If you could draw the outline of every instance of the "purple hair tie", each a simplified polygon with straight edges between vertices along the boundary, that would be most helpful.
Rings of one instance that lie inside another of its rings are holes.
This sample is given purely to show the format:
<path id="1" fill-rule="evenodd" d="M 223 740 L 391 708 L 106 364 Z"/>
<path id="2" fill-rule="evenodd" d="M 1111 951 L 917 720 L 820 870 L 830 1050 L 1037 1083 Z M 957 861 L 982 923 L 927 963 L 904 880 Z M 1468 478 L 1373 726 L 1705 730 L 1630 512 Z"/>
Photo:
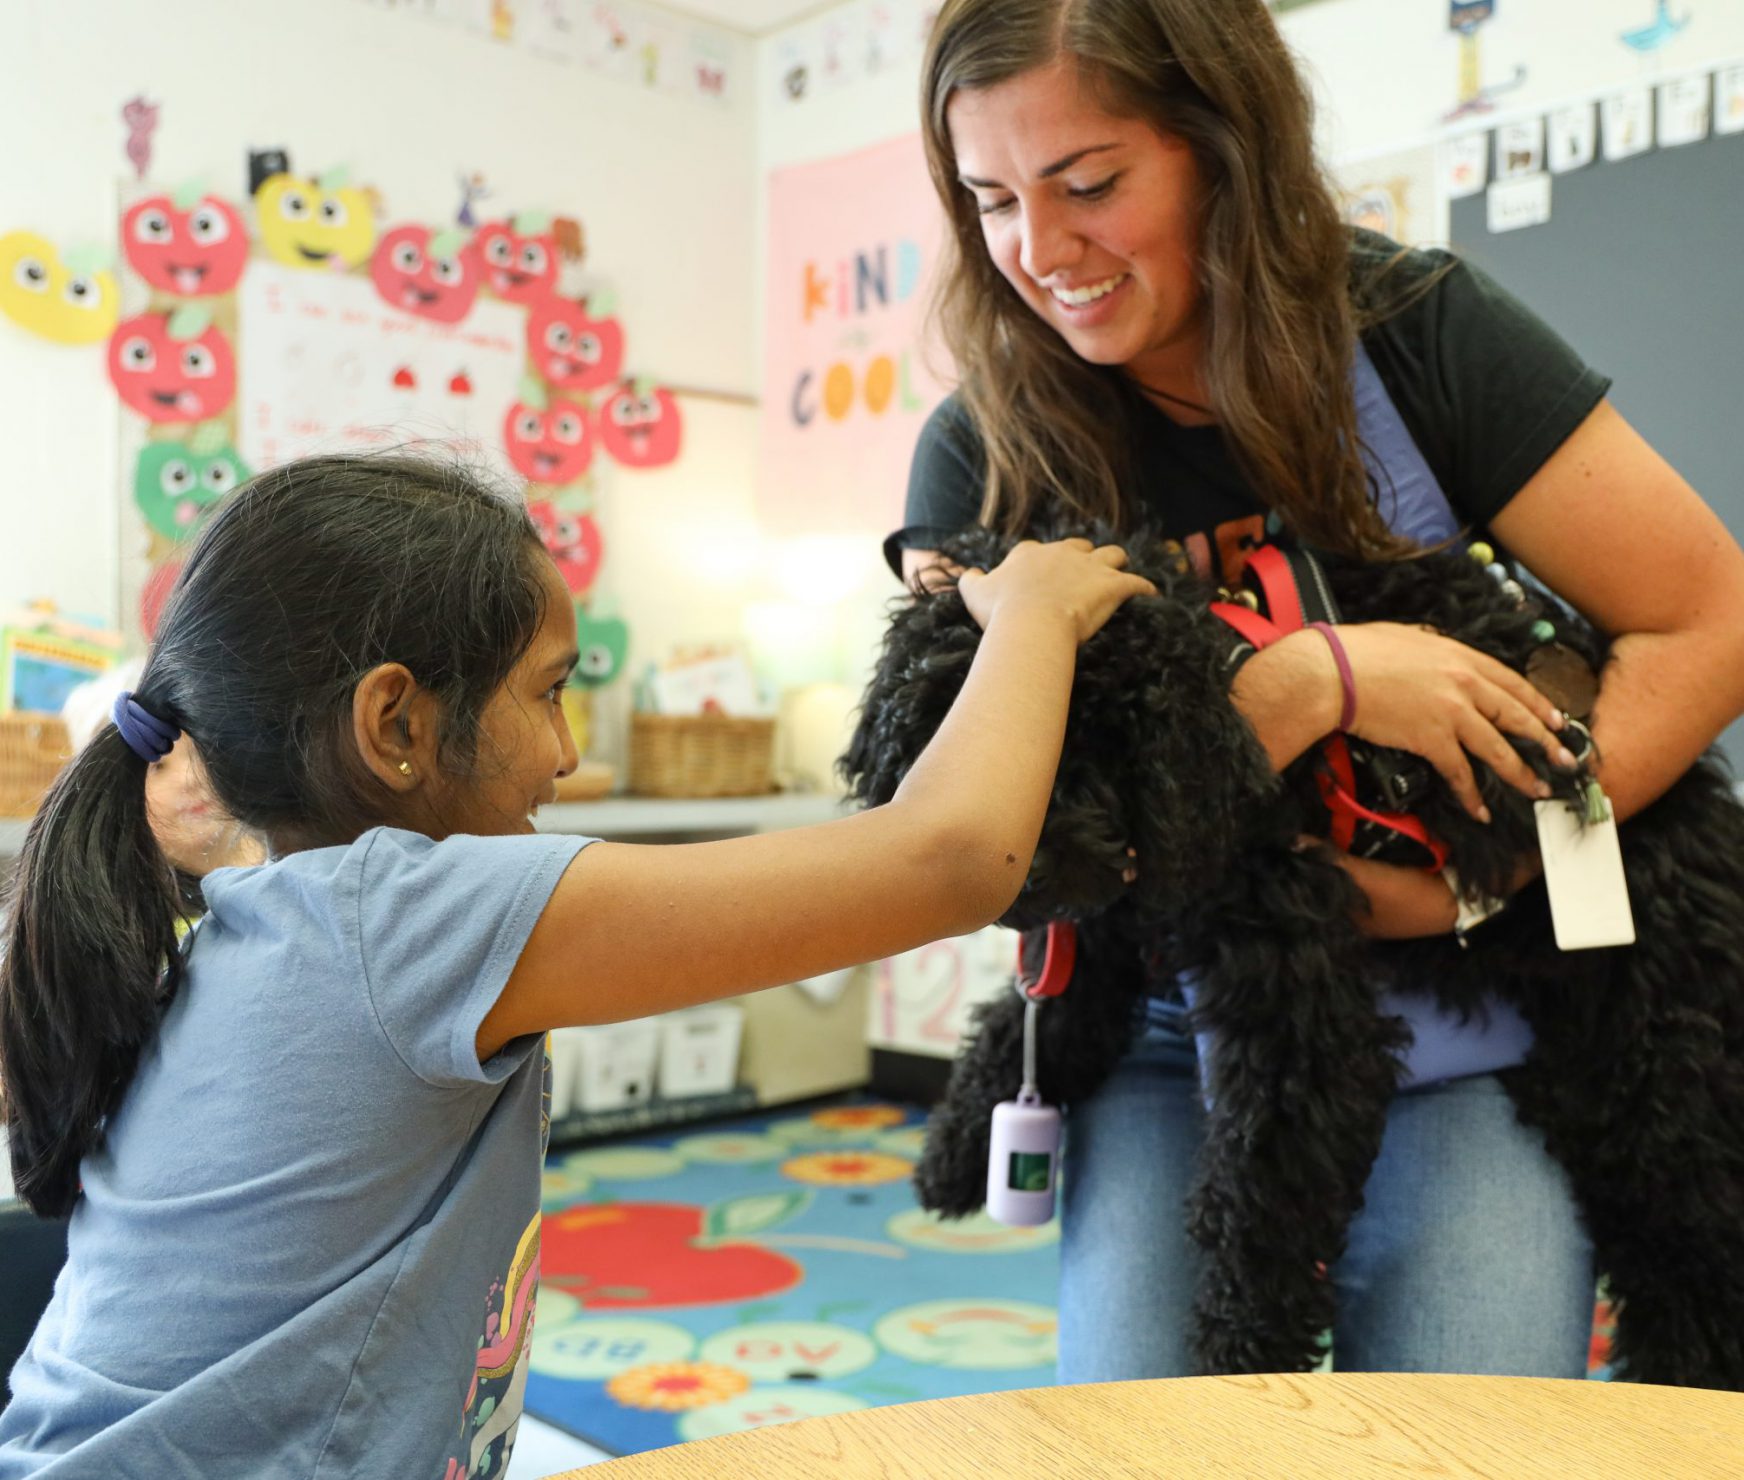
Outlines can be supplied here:
<path id="1" fill-rule="evenodd" d="M 1340 677 L 1342 692 L 1342 706 L 1337 728 L 1340 732 L 1348 731 L 1355 718 L 1357 700 L 1353 673 L 1341 640 L 1332 625 L 1322 621 L 1306 623 L 1307 627 L 1320 633 L 1328 643 Z"/>
<path id="2" fill-rule="evenodd" d="M 112 709 L 112 717 L 125 742 L 147 764 L 162 761 L 182 735 L 180 729 L 149 711 L 136 700 L 132 691 L 125 691 L 118 695 Z"/>

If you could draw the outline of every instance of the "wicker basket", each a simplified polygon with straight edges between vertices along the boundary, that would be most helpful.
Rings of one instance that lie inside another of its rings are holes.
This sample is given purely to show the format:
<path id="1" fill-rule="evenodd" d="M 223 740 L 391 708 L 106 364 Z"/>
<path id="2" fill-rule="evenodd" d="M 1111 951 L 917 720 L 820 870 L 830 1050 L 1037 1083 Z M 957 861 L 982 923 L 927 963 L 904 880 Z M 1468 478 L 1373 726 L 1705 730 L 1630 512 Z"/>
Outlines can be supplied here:
<path id="1" fill-rule="evenodd" d="M 33 813 L 72 751 L 66 724 L 57 716 L 43 713 L 18 712 L 0 714 L 0 816 L 26 816 Z"/>
<path id="2" fill-rule="evenodd" d="M 692 798 L 768 794 L 773 788 L 775 719 L 712 715 L 684 716 L 634 712 L 631 717 L 629 790 L 647 796 Z"/>

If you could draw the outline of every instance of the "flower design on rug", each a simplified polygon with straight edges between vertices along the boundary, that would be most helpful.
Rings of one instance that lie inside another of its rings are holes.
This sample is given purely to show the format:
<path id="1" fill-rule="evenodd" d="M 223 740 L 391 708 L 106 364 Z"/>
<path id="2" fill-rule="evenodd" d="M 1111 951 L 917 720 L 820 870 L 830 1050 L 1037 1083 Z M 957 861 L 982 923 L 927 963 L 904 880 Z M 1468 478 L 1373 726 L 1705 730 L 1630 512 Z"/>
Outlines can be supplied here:
<path id="1" fill-rule="evenodd" d="M 609 1395 L 623 1405 L 646 1410 L 677 1412 L 714 1404 L 736 1396 L 750 1388 L 750 1378 L 738 1369 L 715 1363 L 681 1361 L 650 1364 L 630 1369 L 611 1379 L 605 1386 Z"/>
<path id="2" fill-rule="evenodd" d="M 781 1166 L 782 1173 L 795 1180 L 814 1185 L 859 1186 L 879 1184 L 902 1180 L 912 1174 L 914 1163 L 908 1159 L 882 1153 L 850 1151 L 812 1153 L 791 1159 Z"/>

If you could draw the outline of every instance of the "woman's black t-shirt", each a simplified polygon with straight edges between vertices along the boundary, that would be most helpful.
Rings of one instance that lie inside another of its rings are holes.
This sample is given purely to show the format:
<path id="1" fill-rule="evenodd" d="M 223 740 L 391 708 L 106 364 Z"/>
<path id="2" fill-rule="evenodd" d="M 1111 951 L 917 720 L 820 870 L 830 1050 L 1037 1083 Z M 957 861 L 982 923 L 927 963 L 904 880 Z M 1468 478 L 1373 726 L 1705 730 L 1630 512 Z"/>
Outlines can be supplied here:
<path id="1" fill-rule="evenodd" d="M 1364 332 L 1362 340 L 1394 405 L 1460 519 L 1482 528 L 1540 468 L 1602 399 L 1611 385 L 1532 312 L 1472 264 L 1435 250 L 1410 250 L 1377 282 L 1381 269 L 1400 253 L 1394 242 L 1359 230 L 1352 244 L 1352 284 L 1358 302 L 1409 297 L 1409 304 Z M 1135 393 L 1132 418 L 1137 505 L 1161 533 L 1184 542 L 1201 534 L 1215 551 L 1250 542 L 1266 508 L 1237 464 L 1218 426 L 1181 426 Z M 979 436 L 956 395 L 937 406 L 921 433 L 911 465 L 904 527 L 887 538 L 884 552 L 897 571 L 902 548 L 932 549 L 940 538 L 978 521 L 984 469 Z M 1410 290 L 1435 273 L 1441 275 L 1414 298 Z"/>

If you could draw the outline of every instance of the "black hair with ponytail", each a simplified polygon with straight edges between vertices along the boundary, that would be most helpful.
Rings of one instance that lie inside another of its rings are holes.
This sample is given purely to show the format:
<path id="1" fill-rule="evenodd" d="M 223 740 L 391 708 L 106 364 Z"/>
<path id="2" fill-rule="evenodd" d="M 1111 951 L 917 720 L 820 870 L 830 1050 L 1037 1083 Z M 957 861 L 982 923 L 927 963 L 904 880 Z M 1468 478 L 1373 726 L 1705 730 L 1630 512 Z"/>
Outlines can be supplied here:
<path id="1" fill-rule="evenodd" d="M 495 490 L 460 464 L 397 453 L 302 459 L 262 473 L 232 495 L 198 540 L 166 605 L 135 696 L 144 707 L 192 737 L 218 803 L 280 851 L 344 843 L 389 818 L 390 794 L 366 767 L 352 738 L 352 695 L 359 678 L 383 662 L 403 663 L 438 703 L 440 765 L 458 776 L 474 771 L 482 710 L 531 643 L 544 616 L 538 537 L 520 498 Z M 95 1148 L 184 972 L 175 926 L 183 907 L 179 879 L 151 833 L 145 798 L 147 763 L 107 724 L 62 772 L 30 825 L 13 883 L 0 951 L 0 1092 L 17 1193 L 40 1214 L 63 1215 L 79 1198 L 79 1159 Z"/>

